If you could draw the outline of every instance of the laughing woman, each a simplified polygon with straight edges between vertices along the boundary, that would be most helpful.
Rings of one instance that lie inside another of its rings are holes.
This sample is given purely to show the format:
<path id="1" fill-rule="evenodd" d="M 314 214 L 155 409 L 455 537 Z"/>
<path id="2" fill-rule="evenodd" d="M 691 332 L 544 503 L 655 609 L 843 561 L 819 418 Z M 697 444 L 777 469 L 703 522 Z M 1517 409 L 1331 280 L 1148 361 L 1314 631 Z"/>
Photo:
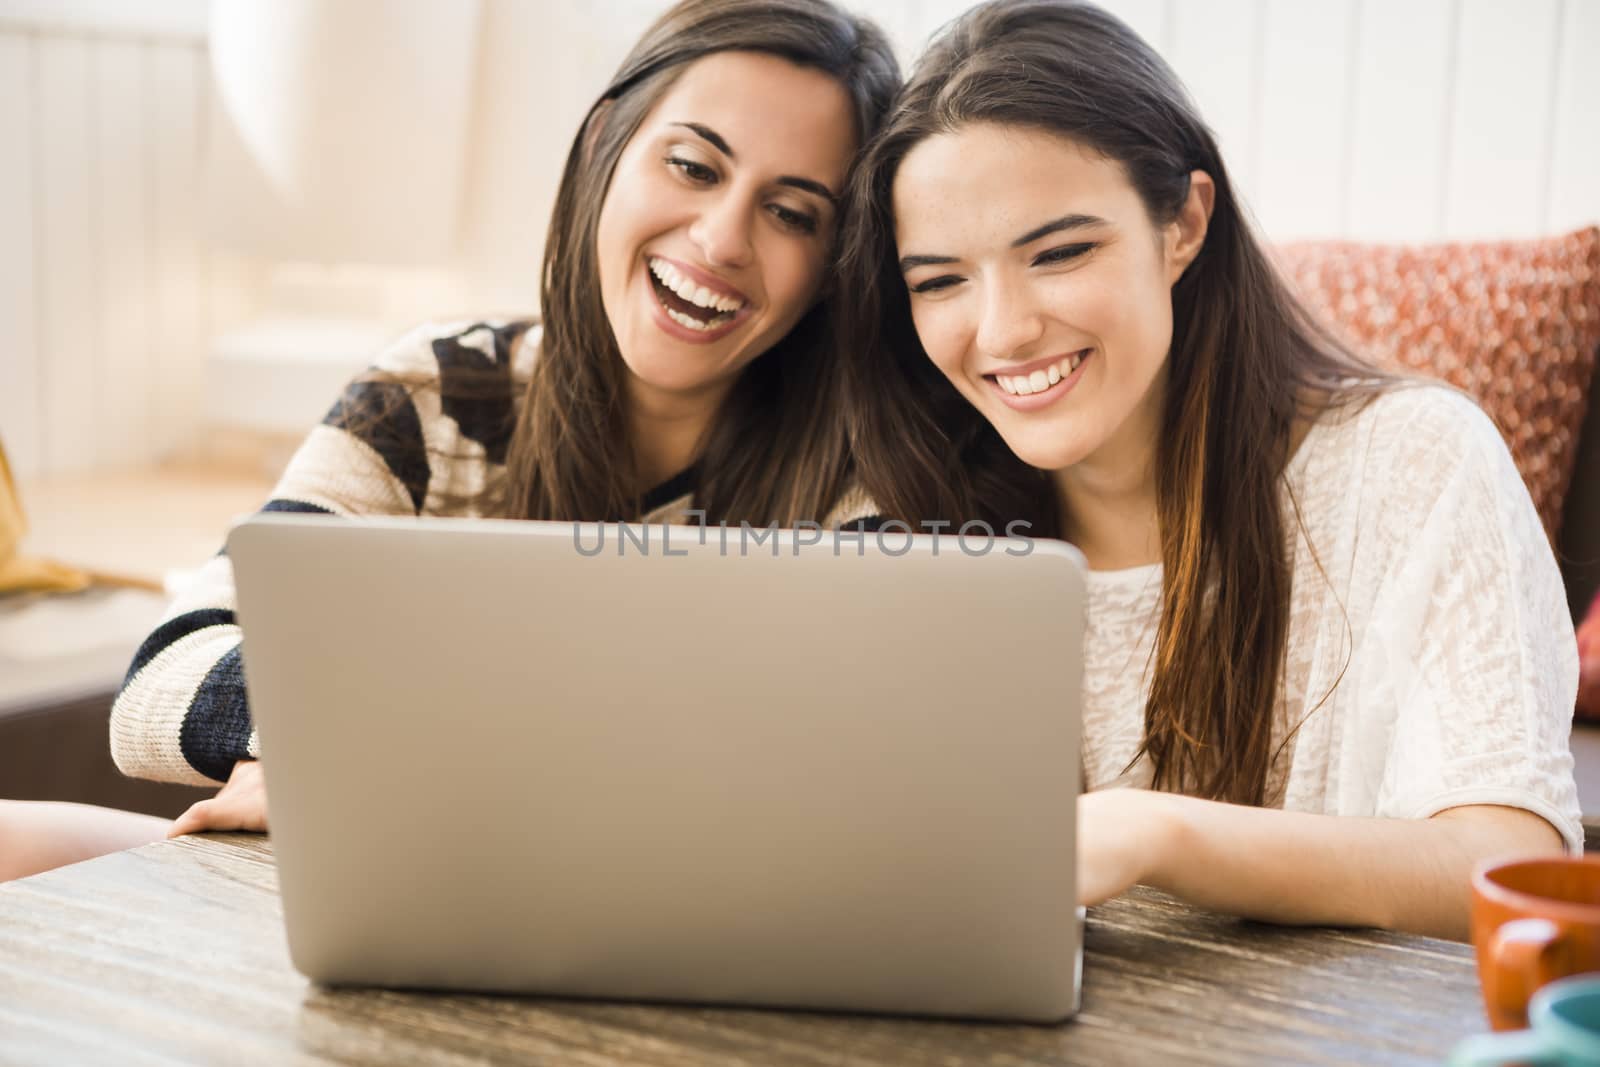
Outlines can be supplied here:
<path id="1" fill-rule="evenodd" d="M 863 478 L 887 517 L 1029 523 L 1078 545 L 1090 565 L 1080 843 L 1081 903 L 1095 904 L 1143 882 L 1214 909 L 1274 922 L 1369 925 L 1463 937 L 1470 867 L 1488 855 L 1582 847 L 1567 736 L 1577 676 L 1574 637 L 1556 564 L 1529 497 L 1494 426 L 1468 399 L 1443 387 L 1391 378 L 1343 350 L 1304 316 L 1252 236 L 1212 137 L 1167 65 L 1127 27 L 1091 5 L 1060 0 L 999 0 L 960 17 L 929 50 L 854 177 L 842 285 L 863 297 L 850 308 L 854 419 Z"/>
<path id="2" fill-rule="evenodd" d="M 345 515 L 485 515 L 537 519 L 686 521 L 692 508 L 728 522 L 784 523 L 825 518 L 850 496 L 847 444 L 831 393 L 839 380 L 823 280 L 832 258 L 838 206 L 852 158 L 881 121 L 900 79 L 892 52 L 878 28 L 821 0 L 686 0 L 663 15 L 643 36 L 581 126 L 567 160 L 548 235 L 542 278 L 542 329 L 514 322 L 418 329 L 353 384 L 292 460 L 265 509 Z M 139 650 L 111 714 L 112 751 L 119 768 L 138 777 L 226 786 L 180 818 L 170 831 L 266 827 L 267 811 L 241 669 L 231 566 L 219 555 Z M 39 821 L 40 834 L 83 854 L 151 837 L 150 823 L 105 828 L 110 835 L 64 838 Z M 0 809 L 0 842 L 27 839 L 28 810 Z"/>

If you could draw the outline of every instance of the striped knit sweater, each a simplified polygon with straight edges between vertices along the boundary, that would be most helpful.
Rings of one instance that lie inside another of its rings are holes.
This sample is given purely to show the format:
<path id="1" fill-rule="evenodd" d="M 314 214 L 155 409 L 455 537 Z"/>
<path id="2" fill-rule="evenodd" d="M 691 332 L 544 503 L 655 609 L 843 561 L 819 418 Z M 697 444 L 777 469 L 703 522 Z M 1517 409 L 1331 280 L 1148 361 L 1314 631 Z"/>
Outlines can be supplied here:
<path id="1" fill-rule="evenodd" d="M 356 516 L 478 516 L 484 500 L 502 487 L 516 407 L 536 350 L 537 330 L 519 335 L 516 323 L 482 322 L 422 326 L 404 336 L 378 358 L 374 368 L 404 378 L 408 384 L 357 379 L 297 451 L 262 510 Z M 231 561 L 223 552 L 206 563 L 193 582 L 176 597 L 159 626 L 139 647 L 111 713 L 111 748 L 116 765 L 129 776 L 203 785 L 226 780 L 236 761 L 260 756 L 243 680 Z M 647 493 L 640 521 L 685 522 L 693 505 L 694 471 L 690 468 Z M 452 396 L 451 377 L 469 375 L 479 383 L 485 374 L 503 374 L 505 391 L 477 389 L 468 399 Z M 827 520 L 844 522 L 872 511 L 862 493 L 852 491 Z"/>

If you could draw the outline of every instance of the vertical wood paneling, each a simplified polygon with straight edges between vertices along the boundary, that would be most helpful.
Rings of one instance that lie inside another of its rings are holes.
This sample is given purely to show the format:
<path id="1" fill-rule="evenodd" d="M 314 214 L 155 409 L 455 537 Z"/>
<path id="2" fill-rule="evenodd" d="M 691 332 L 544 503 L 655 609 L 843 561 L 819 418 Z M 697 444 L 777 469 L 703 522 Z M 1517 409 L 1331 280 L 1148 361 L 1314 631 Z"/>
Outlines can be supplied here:
<path id="1" fill-rule="evenodd" d="M 922 41 L 920 29 L 919 6 L 916 0 L 881 0 L 864 8 L 855 4 L 855 9 L 869 16 L 888 37 L 904 72 L 919 51 Z M 488 0 L 489 10 L 493 10 L 496 0 Z"/>
<path id="2" fill-rule="evenodd" d="M 1166 0 L 1104 0 L 1101 5 L 1124 21 L 1150 45 L 1166 57 L 1168 51 L 1169 29 L 1169 5 Z"/>
<path id="3" fill-rule="evenodd" d="M 38 372 L 35 222 L 34 59 L 32 39 L 22 34 L 0 34 L 0 143 L 6 146 L 6 164 L 0 167 L 0 440 L 18 477 L 31 477 L 41 468 L 43 455 Z"/>
<path id="4" fill-rule="evenodd" d="M 1557 90 L 1547 212 L 1542 227 L 1549 232 L 1559 232 L 1600 222 L 1600 4 L 1592 0 L 1564 0 L 1560 36 L 1559 79 Z"/>
<path id="5" fill-rule="evenodd" d="M 200 231 L 199 142 L 203 64 L 198 51 L 183 45 L 154 44 L 147 46 L 150 121 L 153 125 L 147 148 L 152 177 L 154 294 L 151 334 L 155 354 L 153 379 L 156 389 L 152 448 L 159 457 L 187 443 L 204 394 L 204 300 Z"/>
<path id="6" fill-rule="evenodd" d="M 95 163 L 89 45 L 79 38 L 42 38 L 38 43 L 39 184 L 37 206 L 41 244 L 39 262 L 41 372 L 44 421 L 44 466 L 53 471 L 91 470 L 97 457 L 95 441 L 100 385 L 95 359 L 99 345 L 98 312 L 100 306 L 93 171 Z"/>
<path id="7" fill-rule="evenodd" d="M 165 38 L 169 39 L 204 40 L 211 0 L 158 0 L 140 3 L 127 0 L 0 0 L 0 23 L 16 26 L 48 36 L 87 36 L 132 39 Z"/>
<path id="8" fill-rule="evenodd" d="M 1436 238 L 1442 233 L 1449 128 L 1447 120 L 1455 49 L 1457 12 L 1455 0 L 1364 0 L 1356 43 L 1355 106 L 1345 235 L 1360 238 L 1415 241 Z"/>
<path id="9" fill-rule="evenodd" d="M 1538 232 L 1545 215 L 1549 185 L 1546 172 L 1551 134 L 1559 0 L 1525 0 L 1513 5 L 1491 0 L 1462 0 L 1450 133 L 1449 184 L 1445 214 L 1445 237 L 1471 237 Z"/>
<path id="10" fill-rule="evenodd" d="M 152 289 L 149 257 L 151 192 L 146 113 L 144 46 L 130 42 L 108 41 L 95 44 L 92 54 L 96 153 L 96 190 L 99 223 L 99 255 L 102 301 L 97 351 L 101 388 L 97 424 L 97 453 L 100 466 L 115 466 L 137 461 L 150 453 L 151 407 L 155 397 L 149 324 Z"/>
<path id="11" fill-rule="evenodd" d="M 1265 11 L 1263 68 L 1257 94 L 1260 100 L 1259 156 L 1254 207 L 1265 233 L 1272 239 L 1333 236 L 1340 232 L 1345 206 L 1347 163 L 1349 158 L 1353 70 L 1351 44 L 1358 10 L 1356 0 L 1329 0 L 1310 6 L 1298 0 L 1268 0 Z"/>
<path id="12" fill-rule="evenodd" d="M 1260 114 L 1260 80 L 1264 23 L 1263 0 L 1209 0 L 1205 3 L 1181 3 L 1172 6 L 1171 45 L 1168 57 L 1196 100 L 1201 113 L 1217 137 L 1225 165 L 1247 202 L 1253 204 L 1256 188 L 1257 137 Z"/>
<path id="13" fill-rule="evenodd" d="M 907 23 L 908 34 L 902 51 L 900 41 L 896 40 L 897 52 L 901 60 L 902 72 L 908 75 L 915 59 L 936 32 L 971 6 L 970 0 L 910 0 L 911 13 Z"/>

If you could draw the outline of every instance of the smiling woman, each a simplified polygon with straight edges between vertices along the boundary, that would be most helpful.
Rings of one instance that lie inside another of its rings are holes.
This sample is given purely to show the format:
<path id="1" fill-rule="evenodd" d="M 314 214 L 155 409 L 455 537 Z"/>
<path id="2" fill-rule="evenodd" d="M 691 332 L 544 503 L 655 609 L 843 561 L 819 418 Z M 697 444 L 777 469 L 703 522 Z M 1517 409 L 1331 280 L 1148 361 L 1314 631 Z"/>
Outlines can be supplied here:
<path id="1" fill-rule="evenodd" d="M 1078 0 L 992 0 L 954 21 L 930 47 L 854 175 L 841 283 L 854 295 L 846 328 L 857 345 L 850 396 L 863 479 L 888 516 L 911 523 L 1028 520 L 1033 533 L 1072 540 L 1090 563 L 1083 720 L 1080 812 L 1080 903 L 1094 904 L 1143 881 L 1220 910 L 1282 922 L 1378 925 L 1463 937 L 1472 864 L 1501 852 L 1582 847 L 1567 735 L 1578 670 L 1560 574 L 1530 498 L 1493 423 L 1462 395 L 1381 372 L 1314 327 L 1264 256 L 1207 126 L 1162 58 L 1115 17 Z M 969 635 L 979 655 L 994 635 Z"/>
<path id="2" fill-rule="evenodd" d="M 765 53 L 725 52 L 697 61 L 659 98 L 617 160 L 596 233 L 600 293 L 626 372 L 623 379 L 640 439 L 655 437 L 661 447 L 640 458 L 658 478 L 682 469 L 700 433 L 739 375 L 797 325 L 816 303 L 835 228 L 835 204 L 856 144 L 839 132 L 853 129 L 850 99 L 843 86 L 829 74 Z"/>
<path id="3" fill-rule="evenodd" d="M 539 519 L 754 522 L 843 521 L 853 517 L 849 454 L 834 392 L 840 376 L 825 282 L 835 243 L 837 202 L 858 146 L 876 130 L 899 82 L 894 56 L 879 29 L 823 0 L 687 0 L 668 11 L 646 32 L 583 121 L 567 157 L 546 244 L 541 290 L 542 322 L 485 322 L 426 326 L 402 339 L 349 388 L 291 462 L 266 510 L 355 515 L 478 515 Z M 112 754 L 129 775 L 190 782 L 229 781 L 220 794 L 180 819 L 174 832 L 234 827 L 265 829 L 267 809 L 240 660 L 231 566 L 225 554 L 210 561 L 138 652 L 112 713 Z"/>
<path id="4" fill-rule="evenodd" d="M 823 281 L 837 236 L 837 201 L 856 150 L 877 127 L 899 80 L 892 52 L 877 28 L 821 2 L 691 1 L 671 9 L 646 33 L 588 114 L 569 153 L 546 244 L 540 353 L 510 448 L 508 514 L 538 518 L 605 518 L 637 514 L 638 493 L 693 464 L 696 504 L 714 519 L 792 522 L 824 516 L 847 491 L 848 449 L 833 397 L 841 376 Z"/>

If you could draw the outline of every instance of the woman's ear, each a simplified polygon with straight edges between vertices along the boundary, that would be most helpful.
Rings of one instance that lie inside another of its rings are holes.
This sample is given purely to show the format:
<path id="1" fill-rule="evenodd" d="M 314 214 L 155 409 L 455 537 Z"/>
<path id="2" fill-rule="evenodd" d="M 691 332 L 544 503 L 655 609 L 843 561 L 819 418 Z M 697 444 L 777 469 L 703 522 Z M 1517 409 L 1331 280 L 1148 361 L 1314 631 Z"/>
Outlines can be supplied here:
<path id="1" fill-rule="evenodd" d="M 1169 225 L 1167 235 L 1167 259 L 1169 284 L 1175 284 L 1198 254 L 1204 243 L 1215 200 L 1215 184 L 1211 176 L 1203 170 L 1195 170 L 1190 173 L 1189 191 L 1176 219 Z"/>

